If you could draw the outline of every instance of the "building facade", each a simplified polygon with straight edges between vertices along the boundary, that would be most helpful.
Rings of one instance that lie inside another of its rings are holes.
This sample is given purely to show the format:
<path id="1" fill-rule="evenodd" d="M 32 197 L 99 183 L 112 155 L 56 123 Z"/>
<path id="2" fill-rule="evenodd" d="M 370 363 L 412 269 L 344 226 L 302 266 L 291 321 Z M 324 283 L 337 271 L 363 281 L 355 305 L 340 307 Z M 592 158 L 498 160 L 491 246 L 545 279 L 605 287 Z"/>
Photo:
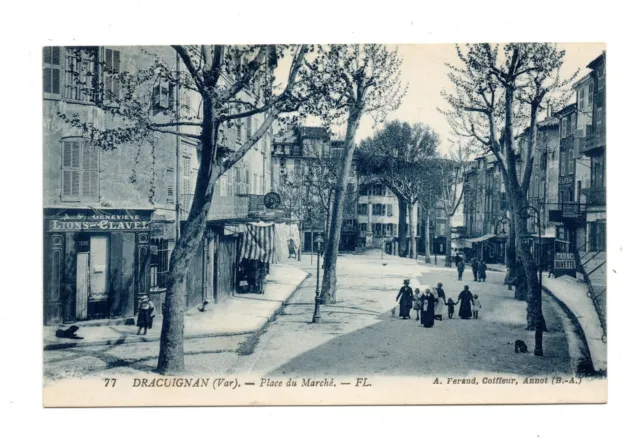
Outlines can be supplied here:
<path id="1" fill-rule="evenodd" d="M 284 204 L 285 218 L 298 225 L 301 235 L 301 250 L 306 253 L 314 250 L 313 242 L 318 235 L 326 237 L 334 198 L 334 186 L 340 173 L 344 144 L 343 140 L 332 140 L 330 132 L 321 127 L 307 126 L 288 126 L 274 136 L 271 162 L 272 188 L 280 194 Z M 356 249 L 357 239 L 356 203 L 357 199 L 357 177 L 353 168 L 349 176 L 344 206 L 339 251 L 352 251 Z"/>
<path id="2" fill-rule="evenodd" d="M 149 142 L 120 145 L 107 152 L 91 144 L 76 127 L 66 123 L 62 116 L 73 117 L 101 129 L 115 124 L 115 118 L 97 105 L 122 94 L 119 83 L 113 74 L 150 66 L 154 60 L 139 47 L 46 47 L 43 56 L 44 96 L 43 100 L 44 214 L 44 324 L 55 324 L 95 319 L 133 317 L 140 297 L 159 289 L 168 271 L 168 256 L 175 242 L 176 211 L 176 139 L 168 135 L 158 135 Z M 153 48 L 169 66 L 176 61 L 170 49 Z"/>
<path id="3" fill-rule="evenodd" d="M 159 310 L 164 300 L 170 256 L 191 207 L 199 164 L 198 142 L 184 137 L 165 133 L 154 133 L 148 141 L 116 145 L 110 150 L 99 149 L 82 137 L 82 132 L 65 121 L 65 117 L 89 124 L 100 130 L 117 127 L 116 114 L 110 114 L 108 101 L 116 103 L 125 93 L 117 75 L 121 73 L 139 74 L 159 61 L 169 70 L 176 73 L 186 70 L 172 47 L 137 47 L 49 47 L 44 49 L 43 60 L 44 96 L 43 100 L 44 184 L 44 322 L 51 325 L 97 319 L 134 318 L 140 297 L 150 296 Z M 263 195 L 271 190 L 271 131 L 267 133 L 243 158 L 217 181 L 205 235 L 188 272 L 186 306 L 191 307 L 207 300 L 213 304 L 234 294 L 239 263 L 238 250 L 245 226 L 252 221 L 268 219 L 264 212 Z M 134 99 L 147 106 L 154 120 L 160 122 L 178 117 L 181 121 L 202 119 L 199 94 L 157 77 L 149 80 L 141 79 Z M 220 131 L 219 145 L 227 150 L 237 150 L 261 123 L 262 117 L 257 115 L 234 122 Z M 261 91 L 257 85 L 240 93 L 242 99 L 248 99 Z M 230 76 L 222 73 L 223 82 Z"/>
<path id="4" fill-rule="evenodd" d="M 400 213 L 398 198 L 387 187 L 374 178 L 360 180 L 357 211 L 358 215 L 358 247 L 362 249 L 374 248 L 383 250 L 387 253 L 397 255 L 399 254 L 398 238 Z M 419 248 L 418 230 L 419 206 L 413 205 L 413 218 L 410 222 L 408 212 L 406 217 L 407 231 L 407 241 L 411 233 L 416 236 L 416 244 Z M 408 227 L 412 221 L 412 230 Z"/>

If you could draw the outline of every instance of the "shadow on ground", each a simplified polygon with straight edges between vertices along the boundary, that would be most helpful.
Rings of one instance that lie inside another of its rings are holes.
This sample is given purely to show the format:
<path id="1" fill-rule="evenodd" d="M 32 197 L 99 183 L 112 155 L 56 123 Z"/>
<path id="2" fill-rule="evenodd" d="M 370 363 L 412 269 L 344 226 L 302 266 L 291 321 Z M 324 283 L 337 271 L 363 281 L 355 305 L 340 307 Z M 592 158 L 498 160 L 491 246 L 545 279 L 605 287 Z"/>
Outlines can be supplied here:
<path id="1" fill-rule="evenodd" d="M 466 376 L 478 372 L 490 372 L 528 376 L 535 376 L 555 374 L 571 374 L 571 368 L 567 342 L 560 317 L 550 308 L 545 314 L 549 330 L 544 336 L 545 357 L 533 357 L 533 332 L 524 331 L 520 319 L 512 319 L 498 303 L 491 310 L 480 314 L 480 320 L 449 319 L 445 316 L 443 321 L 428 329 L 421 326 L 414 320 L 405 320 L 390 317 L 387 313 L 381 314 L 376 323 L 333 339 L 299 355 L 270 372 L 270 376 L 357 376 L 370 375 L 419 376 Z M 530 354 L 515 354 L 513 342 L 517 339 L 524 339 L 529 346 Z M 514 307 L 507 300 L 504 307 Z"/>

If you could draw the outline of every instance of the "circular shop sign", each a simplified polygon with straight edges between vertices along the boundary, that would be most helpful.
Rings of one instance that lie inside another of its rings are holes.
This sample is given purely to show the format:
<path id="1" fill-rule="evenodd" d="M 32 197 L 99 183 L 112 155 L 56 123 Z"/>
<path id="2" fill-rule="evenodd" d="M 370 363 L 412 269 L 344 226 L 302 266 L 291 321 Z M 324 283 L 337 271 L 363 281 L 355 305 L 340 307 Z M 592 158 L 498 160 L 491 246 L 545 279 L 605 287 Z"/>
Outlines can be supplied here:
<path id="1" fill-rule="evenodd" d="M 280 195 L 274 192 L 268 192 L 264 197 L 264 204 L 266 208 L 271 209 L 275 209 L 279 207 L 281 203 L 281 200 Z"/>

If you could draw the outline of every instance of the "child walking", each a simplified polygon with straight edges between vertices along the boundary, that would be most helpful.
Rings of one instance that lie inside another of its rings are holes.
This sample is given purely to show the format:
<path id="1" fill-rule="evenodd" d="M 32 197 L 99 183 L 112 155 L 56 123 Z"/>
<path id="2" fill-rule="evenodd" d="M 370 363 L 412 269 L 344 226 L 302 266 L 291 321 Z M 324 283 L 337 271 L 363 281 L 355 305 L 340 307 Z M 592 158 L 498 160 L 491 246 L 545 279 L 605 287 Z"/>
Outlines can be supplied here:
<path id="1" fill-rule="evenodd" d="M 414 292 L 413 301 L 413 308 L 416 312 L 416 320 L 419 320 L 420 316 L 420 312 L 422 309 L 422 305 L 420 289 L 419 288 L 415 288 Z"/>
<path id="2" fill-rule="evenodd" d="M 448 317 L 450 320 L 453 316 L 455 312 L 455 305 L 457 305 L 457 302 L 455 302 L 451 299 L 453 298 L 449 298 L 447 302 L 448 312 Z"/>
<path id="3" fill-rule="evenodd" d="M 478 312 L 481 307 L 481 305 L 478 298 L 478 295 L 473 295 L 472 306 L 473 319 L 478 319 Z"/>
<path id="4" fill-rule="evenodd" d="M 138 318 L 137 322 L 138 330 L 137 334 L 140 335 L 142 329 L 143 331 L 143 335 L 147 335 L 147 328 L 151 328 L 153 319 L 155 317 L 154 310 L 155 312 L 155 307 L 152 301 L 147 296 L 143 296 L 140 300 L 138 311 Z"/>

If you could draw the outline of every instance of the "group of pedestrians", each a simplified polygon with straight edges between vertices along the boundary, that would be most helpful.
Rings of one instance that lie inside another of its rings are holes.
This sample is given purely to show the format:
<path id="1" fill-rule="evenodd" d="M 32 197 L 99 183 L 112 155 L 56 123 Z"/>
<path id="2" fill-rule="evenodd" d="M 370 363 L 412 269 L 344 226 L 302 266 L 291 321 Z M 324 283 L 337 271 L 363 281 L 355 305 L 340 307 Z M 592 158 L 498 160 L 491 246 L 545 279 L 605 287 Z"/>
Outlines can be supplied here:
<path id="1" fill-rule="evenodd" d="M 486 274 L 487 266 L 484 260 L 478 260 L 477 258 L 473 258 L 471 262 L 471 267 L 475 283 L 476 282 L 486 282 Z M 455 265 L 457 269 L 458 275 L 458 281 L 463 281 L 463 274 L 466 266 L 463 260 L 457 253 L 454 259 Z"/>
<path id="2" fill-rule="evenodd" d="M 461 291 L 456 302 L 451 298 L 447 299 L 442 283 L 438 283 L 436 288 L 433 290 L 427 285 L 422 292 L 418 287 L 414 290 L 411 288 L 409 279 L 405 279 L 404 284 L 400 289 L 395 301 L 399 303 L 399 317 L 403 319 L 411 319 L 410 313 L 412 309 L 416 311 L 416 320 L 419 320 L 421 325 L 427 328 L 433 327 L 436 320 L 442 321 L 445 306 L 447 309 L 448 318 L 451 319 L 455 313 L 455 306 L 460 304 L 458 315 L 462 319 L 478 318 L 478 311 L 481 306 L 477 295 L 472 294 L 467 284 L 465 285 L 463 291 Z M 391 314 L 395 315 L 395 306 Z"/>

